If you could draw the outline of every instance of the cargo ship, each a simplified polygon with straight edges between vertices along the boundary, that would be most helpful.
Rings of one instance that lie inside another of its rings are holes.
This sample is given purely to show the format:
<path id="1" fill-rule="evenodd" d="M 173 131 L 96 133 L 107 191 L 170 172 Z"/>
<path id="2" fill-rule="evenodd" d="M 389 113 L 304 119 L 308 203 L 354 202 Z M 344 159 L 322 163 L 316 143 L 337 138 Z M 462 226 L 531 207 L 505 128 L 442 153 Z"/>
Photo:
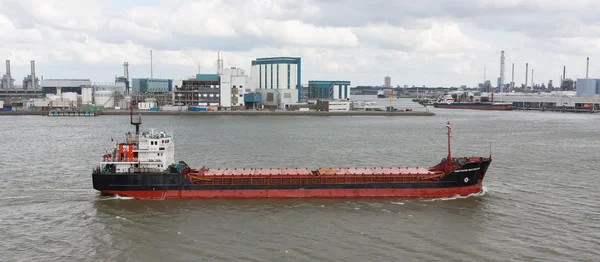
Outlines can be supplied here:
<path id="1" fill-rule="evenodd" d="M 481 191 L 484 177 L 491 162 L 491 157 L 452 157 L 450 146 L 450 123 L 447 124 L 448 154 L 440 163 L 428 168 L 419 167 L 331 168 L 212 168 L 202 167 L 198 169 L 192 168 L 183 161 L 175 161 L 175 142 L 171 133 L 151 129 L 140 133 L 141 116 L 133 117 L 133 103 L 130 107 L 130 121 L 135 127 L 135 134 L 128 132 L 125 141 L 116 145 L 112 152 L 104 155 L 101 164 L 92 170 L 93 187 L 105 195 L 116 195 L 138 199 L 201 198 L 350 198 L 373 197 L 416 198 L 437 198 L 470 195 Z"/>

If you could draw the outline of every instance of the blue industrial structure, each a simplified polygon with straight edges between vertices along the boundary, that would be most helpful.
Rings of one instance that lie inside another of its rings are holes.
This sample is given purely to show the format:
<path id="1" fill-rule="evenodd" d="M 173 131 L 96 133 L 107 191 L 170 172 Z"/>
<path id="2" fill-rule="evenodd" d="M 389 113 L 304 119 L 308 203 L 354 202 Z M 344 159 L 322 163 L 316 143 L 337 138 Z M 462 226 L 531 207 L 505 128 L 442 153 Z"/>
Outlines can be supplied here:
<path id="1" fill-rule="evenodd" d="M 253 70 L 258 70 L 257 75 L 258 79 L 256 89 L 297 89 L 298 95 L 298 103 L 300 101 L 302 85 L 301 76 L 301 58 L 297 57 L 273 57 L 271 58 L 258 58 L 251 62 Z M 284 78 L 280 77 L 283 72 Z M 254 69 L 256 65 L 259 69 Z M 293 64 L 295 68 L 291 68 Z M 294 73 L 296 77 L 292 77 Z"/>
<path id="2" fill-rule="evenodd" d="M 142 78 L 132 78 L 133 88 L 133 94 L 146 93 L 167 93 L 172 91 L 173 84 L 173 80 L 169 79 Z"/>
<path id="3" fill-rule="evenodd" d="M 309 81 L 308 90 L 308 99 L 320 99 L 341 100 L 345 100 L 349 99 L 350 94 L 350 90 L 349 90 L 351 82 L 349 81 Z"/>
<path id="4" fill-rule="evenodd" d="M 260 93 L 246 93 L 248 94 L 244 94 L 244 102 L 247 103 L 257 103 L 261 102 L 262 96 Z"/>
<path id="5" fill-rule="evenodd" d="M 219 75 L 217 74 L 196 74 L 196 80 L 203 81 L 219 81 Z"/>

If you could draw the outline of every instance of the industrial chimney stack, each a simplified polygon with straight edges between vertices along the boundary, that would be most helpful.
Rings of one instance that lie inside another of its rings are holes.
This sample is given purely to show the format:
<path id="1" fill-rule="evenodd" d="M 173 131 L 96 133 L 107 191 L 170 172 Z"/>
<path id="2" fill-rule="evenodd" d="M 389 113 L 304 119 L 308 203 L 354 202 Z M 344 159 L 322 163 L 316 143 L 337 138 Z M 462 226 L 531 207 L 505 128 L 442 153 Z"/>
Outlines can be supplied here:
<path id="1" fill-rule="evenodd" d="M 30 62 L 31 66 L 31 83 L 32 83 L 31 87 L 34 91 L 36 89 L 37 81 L 36 82 L 35 69 L 35 61 L 33 60 Z"/>
<path id="2" fill-rule="evenodd" d="M 129 67 L 128 62 L 124 62 L 123 67 L 124 65 L 124 75 L 123 75 L 126 80 L 130 79 L 129 78 L 128 65 Z"/>
<path id="3" fill-rule="evenodd" d="M 6 84 L 7 89 L 11 89 L 12 81 L 11 71 L 10 66 L 10 60 L 6 60 L 6 69 L 7 85 Z"/>
<path id="4" fill-rule="evenodd" d="M 500 68 L 500 78 L 499 85 L 500 83 L 499 90 L 502 94 L 504 86 L 505 80 L 505 60 L 504 51 L 501 51 Z"/>
<path id="5" fill-rule="evenodd" d="M 526 63 L 526 68 L 525 83 L 525 89 L 527 89 L 528 81 L 528 63 Z"/>
<path id="6" fill-rule="evenodd" d="M 512 69 L 511 84 L 511 89 L 514 89 L 514 83 L 515 85 L 514 80 L 514 63 L 512 63 Z"/>
<path id="7" fill-rule="evenodd" d="M 589 70 L 589 57 L 587 57 L 586 70 L 586 78 L 589 78 L 589 74 L 588 76 Z"/>

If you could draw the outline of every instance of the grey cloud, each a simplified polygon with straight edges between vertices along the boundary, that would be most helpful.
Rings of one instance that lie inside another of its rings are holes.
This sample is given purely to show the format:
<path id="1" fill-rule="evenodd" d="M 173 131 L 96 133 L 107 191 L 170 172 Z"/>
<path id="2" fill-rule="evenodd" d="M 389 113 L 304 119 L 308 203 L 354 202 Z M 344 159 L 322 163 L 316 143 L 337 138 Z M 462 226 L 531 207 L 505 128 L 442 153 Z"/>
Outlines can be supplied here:
<path id="1" fill-rule="evenodd" d="M 9 0 L 5 1 L 0 1 L 0 15 L 4 15 L 11 21 L 16 28 L 23 29 L 30 29 L 35 28 L 36 22 L 29 9 L 26 8 L 17 0 L 14 1 Z"/>

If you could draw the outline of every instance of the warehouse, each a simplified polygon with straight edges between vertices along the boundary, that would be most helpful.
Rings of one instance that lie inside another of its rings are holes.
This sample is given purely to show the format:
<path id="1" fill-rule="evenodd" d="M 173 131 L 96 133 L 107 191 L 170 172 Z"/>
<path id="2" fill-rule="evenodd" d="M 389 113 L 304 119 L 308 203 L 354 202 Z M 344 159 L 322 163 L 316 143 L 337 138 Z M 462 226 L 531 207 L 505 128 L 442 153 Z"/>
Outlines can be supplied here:
<path id="1" fill-rule="evenodd" d="M 321 99 L 336 100 L 350 100 L 350 81 L 309 81 L 308 90 L 308 99 L 311 100 Z"/>
<path id="2" fill-rule="evenodd" d="M 55 94 L 59 95 L 62 93 L 69 93 L 73 92 L 74 93 L 81 94 L 81 87 L 88 87 L 92 86 L 92 82 L 88 79 L 44 79 L 41 83 L 43 96 L 50 94 Z"/>
<path id="3" fill-rule="evenodd" d="M 274 89 L 281 90 L 293 90 L 297 93 L 293 97 L 297 99 L 295 103 L 300 101 L 302 85 L 301 84 L 301 58 L 297 57 L 274 57 L 272 58 L 258 58 L 252 62 L 251 72 L 252 84 L 257 91 L 260 90 Z M 282 93 L 290 93 L 288 92 L 279 92 Z"/>

